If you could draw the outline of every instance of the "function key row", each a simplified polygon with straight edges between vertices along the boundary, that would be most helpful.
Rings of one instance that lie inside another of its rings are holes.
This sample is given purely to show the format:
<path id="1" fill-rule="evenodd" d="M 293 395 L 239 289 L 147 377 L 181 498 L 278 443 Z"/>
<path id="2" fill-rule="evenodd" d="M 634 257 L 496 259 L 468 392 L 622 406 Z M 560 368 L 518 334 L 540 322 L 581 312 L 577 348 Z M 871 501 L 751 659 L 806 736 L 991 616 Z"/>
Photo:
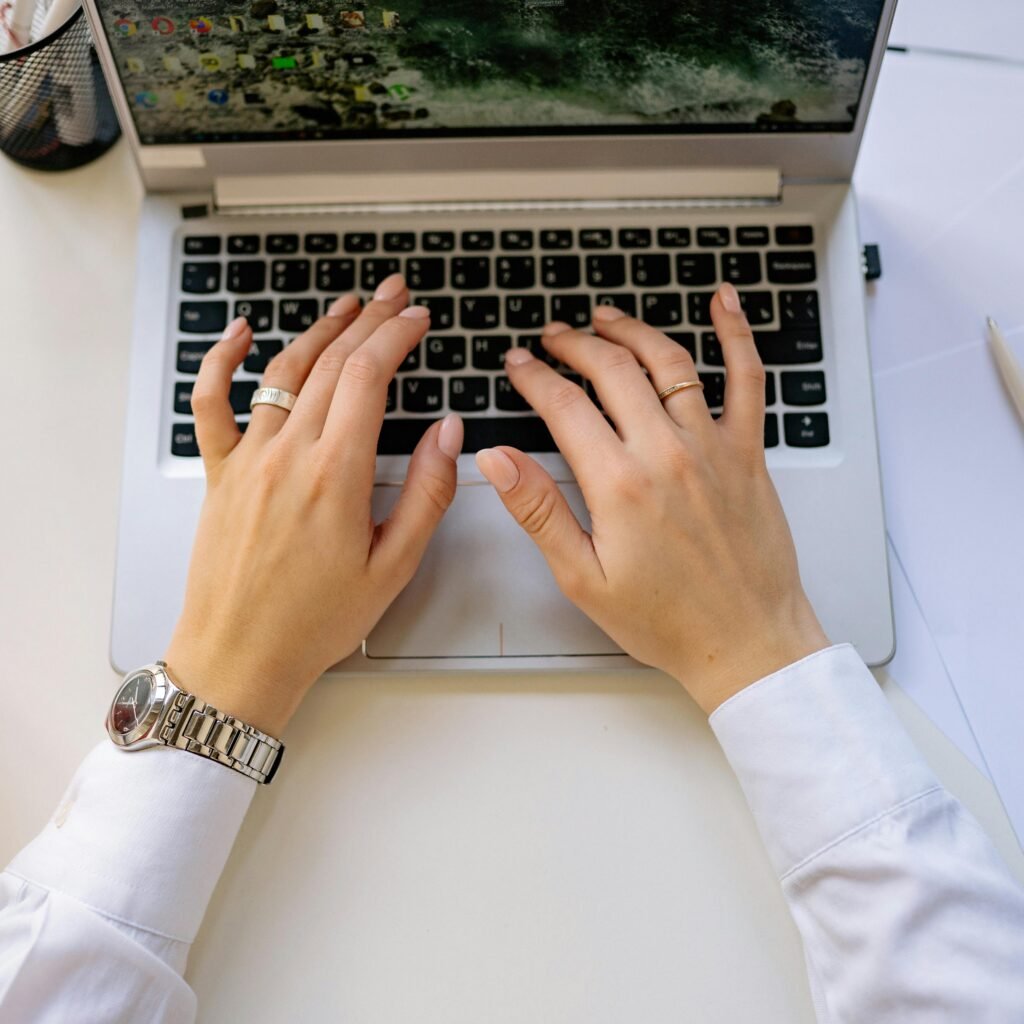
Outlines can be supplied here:
<path id="1" fill-rule="evenodd" d="M 723 248 L 732 244 L 733 230 L 728 226 L 708 227 L 619 228 L 616 232 L 609 228 L 561 229 L 466 230 L 457 235 L 455 231 L 389 232 L 308 233 L 301 237 L 298 233 L 236 234 L 226 236 L 226 250 L 229 255 L 291 255 L 303 251 L 309 254 L 396 252 L 414 252 L 418 246 L 424 251 L 446 252 L 455 250 L 457 240 L 464 251 L 488 251 L 499 247 L 507 252 L 530 249 L 567 250 L 577 245 L 584 250 L 611 249 L 616 238 L 621 249 L 643 249 L 656 245 L 664 249 L 689 248 L 695 239 L 698 247 Z M 782 247 L 813 245 L 814 233 L 811 225 L 781 225 L 774 228 L 775 244 Z M 220 235 L 191 235 L 184 238 L 183 251 L 186 256 L 213 256 L 221 254 L 224 241 Z M 748 226 L 735 229 L 736 244 L 740 246 L 768 246 L 771 237 L 768 226 Z"/>

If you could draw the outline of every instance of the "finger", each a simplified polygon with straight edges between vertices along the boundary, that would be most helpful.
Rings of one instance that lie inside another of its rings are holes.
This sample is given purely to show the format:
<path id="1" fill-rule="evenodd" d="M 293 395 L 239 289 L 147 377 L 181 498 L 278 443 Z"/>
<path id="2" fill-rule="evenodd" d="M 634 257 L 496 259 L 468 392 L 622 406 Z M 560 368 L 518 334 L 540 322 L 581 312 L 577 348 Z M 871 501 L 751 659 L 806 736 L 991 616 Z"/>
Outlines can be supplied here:
<path id="1" fill-rule="evenodd" d="M 245 357 L 252 343 L 252 331 L 245 317 L 238 317 L 227 326 L 221 338 L 204 356 L 191 397 L 191 404 L 195 422 L 196 437 L 207 473 L 232 451 L 241 438 L 229 397 L 233 373 Z"/>
<path id="2" fill-rule="evenodd" d="M 722 424 L 729 430 L 735 429 L 742 436 L 760 447 L 763 443 L 765 411 L 765 370 L 755 345 L 753 335 L 733 284 L 724 283 L 712 301 L 710 309 L 715 330 L 721 345 L 727 373 Z"/>
<path id="3" fill-rule="evenodd" d="M 408 305 L 408 293 L 404 278 L 396 273 L 380 283 L 372 299 L 355 319 L 349 318 L 349 323 L 344 330 L 319 357 L 303 387 L 289 420 L 289 430 L 316 437 L 321 435 L 345 360 L 374 333 L 380 325 L 397 314 Z"/>
<path id="4" fill-rule="evenodd" d="M 633 354 L 626 348 L 590 334 L 570 329 L 566 324 L 555 322 L 545 327 L 542 339 L 545 348 L 565 364 L 578 371 L 594 385 L 604 410 L 614 422 L 625 441 L 632 435 L 642 436 L 664 428 L 666 419 L 653 387 Z"/>
<path id="5" fill-rule="evenodd" d="M 557 373 L 543 361 L 536 359 L 526 348 L 512 348 L 506 353 L 505 367 L 512 384 L 545 421 L 559 449 L 581 483 L 604 471 L 610 462 L 618 462 L 623 456 L 622 443 L 612 428 L 579 386 Z"/>
<path id="6" fill-rule="evenodd" d="M 650 375 L 650 385 L 657 401 L 657 394 L 675 384 L 699 379 L 693 359 L 685 347 L 668 338 L 663 332 L 625 314 L 611 306 L 597 306 L 593 316 L 593 326 L 600 336 L 629 350 Z M 676 392 L 659 402 L 672 420 L 684 428 L 696 431 L 706 428 L 712 421 L 701 389 L 696 387 Z"/>
<path id="7" fill-rule="evenodd" d="M 399 498 L 389 517 L 377 527 L 373 558 L 383 562 L 386 575 L 407 582 L 418 567 L 431 537 L 455 496 L 457 481 L 457 459 L 461 450 L 464 433 L 462 421 L 456 414 L 450 414 L 441 422 L 433 425 L 420 440 L 412 456 L 406 480 Z"/>
<path id="8" fill-rule="evenodd" d="M 503 447 L 480 450 L 476 456 L 477 467 L 494 487 L 503 503 L 513 517 L 532 538 L 545 558 L 560 588 L 570 600 L 578 601 L 592 588 L 604 582 L 604 574 L 589 534 L 584 531 L 554 479 L 533 459 L 514 448 Z"/>

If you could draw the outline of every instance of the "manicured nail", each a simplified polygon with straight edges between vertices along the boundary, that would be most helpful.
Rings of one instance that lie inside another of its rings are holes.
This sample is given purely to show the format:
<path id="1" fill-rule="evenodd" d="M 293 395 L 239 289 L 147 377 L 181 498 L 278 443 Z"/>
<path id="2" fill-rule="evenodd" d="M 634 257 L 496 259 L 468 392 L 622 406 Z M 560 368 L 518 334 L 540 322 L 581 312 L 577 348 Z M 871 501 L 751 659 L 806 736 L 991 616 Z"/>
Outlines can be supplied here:
<path id="1" fill-rule="evenodd" d="M 327 311 L 327 316 L 338 317 L 347 315 L 354 311 L 358 308 L 359 302 L 358 298 L 355 294 L 349 293 L 338 298 L 331 304 Z"/>
<path id="2" fill-rule="evenodd" d="M 554 336 L 572 330 L 571 326 L 566 323 L 558 321 L 552 321 L 545 325 L 542 333 L 548 336 Z"/>
<path id="3" fill-rule="evenodd" d="M 505 354 L 505 364 L 515 366 L 522 365 L 530 361 L 534 358 L 532 354 L 527 348 L 521 347 L 511 347 Z"/>
<path id="4" fill-rule="evenodd" d="M 719 295 L 723 306 L 729 313 L 742 313 L 742 308 L 739 296 L 734 286 L 731 283 L 727 282 L 722 284 L 719 290 Z"/>
<path id="5" fill-rule="evenodd" d="M 452 460 L 456 460 L 460 454 L 463 442 L 464 430 L 461 418 L 457 414 L 451 413 L 443 420 L 440 427 L 437 440 L 438 448 Z"/>
<path id="6" fill-rule="evenodd" d="M 374 299 L 380 301 L 392 300 L 400 296 L 405 288 L 405 280 L 401 274 L 396 273 L 384 279 L 377 288 L 374 294 Z"/>
<path id="7" fill-rule="evenodd" d="M 223 332 L 221 340 L 230 340 L 239 336 L 248 324 L 246 317 L 240 315 L 229 323 Z"/>
<path id="8" fill-rule="evenodd" d="M 416 319 L 426 319 L 430 317 L 431 313 L 428 307 L 420 305 L 411 305 L 401 311 L 398 315 L 403 318 Z"/>
<path id="9" fill-rule="evenodd" d="M 593 320 L 603 322 L 611 322 L 622 318 L 626 315 L 623 311 L 612 305 L 599 305 L 594 309 L 593 316 Z"/>
<path id="10" fill-rule="evenodd" d="M 517 485 L 520 478 L 519 470 L 513 461 L 501 450 L 491 448 L 480 450 L 476 456 L 477 466 L 488 481 L 501 493 L 507 492 Z"/>

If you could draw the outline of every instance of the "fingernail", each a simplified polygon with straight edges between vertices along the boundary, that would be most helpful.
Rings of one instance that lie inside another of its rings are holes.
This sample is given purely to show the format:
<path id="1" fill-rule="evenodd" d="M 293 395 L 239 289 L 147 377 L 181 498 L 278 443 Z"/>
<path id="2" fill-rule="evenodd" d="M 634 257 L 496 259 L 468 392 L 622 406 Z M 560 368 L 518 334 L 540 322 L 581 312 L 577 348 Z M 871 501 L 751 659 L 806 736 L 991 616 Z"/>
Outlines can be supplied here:
<path id="1" fill-rule="evenodd" d="M 451 413 L 443 420 L 440 427 L 437 440 L 438 448 L 453 461 L 457 459 L 461 451 L 463 440 L 464 430 L 461 418 L 457 414 Z"/>
<path id="2" fill-rule="evenodd" d="M 505 354 L 505 364 L 515 366 L 524 364 L 530 361 L 534 358 L 532 354 L 527 348 L 521 347 L 514 347 L 507 350 Z"/>
<path id="3" fill-rule="evenodd" d="M 611 322 L 622 318 L 626 315 L 623 311 L 612 305 L 599 305 L 594 309 L 593 316 L 593 320 L 604 322 Z"/>
<path id="4" fill-rule="evenodd" d="M 327 316 L 338 317 L 343 316 L 352 312 L 358 307 L 359 303 L 358 298 L 355 294 L 349 293 L 338 298 L 331 304 L 327 311 Z"/>
<path id="5" fill-rule="evenodd" d="M 420 305 L 411 305 L 401 311 L 398 315 L 403 318 L 416 319 L 425 319 L 430 317 L 430 308 Z"/>
<path id="6" fill-rule="evenodd" d="M 377 288 L 374 294 L 374 299 L 380 301 L 392 300 L 400 296 L 405 288 L 405 282 L 404 277 L 397 273 L 385 278 Z"/>
<path id="7" fill-rule="evenodd" d="M 742 308 L 739 296 L 734 286 L 727 282 L 722 284 L 719 290 L 719 295 L 723 306 L 729 313 L 742 313 Z"/>
<path id="8" fill-rule="evenodd" d="M 572 329 L 570 325 L 566 323 L 558 321 L 552 321 L 545 325 L 543 331 L 544 335 L 553 336 L 563 333 Z"/>
<path id="9" fill-rule="evenodd" d="M 229 323 L 223 332 L 221 340 L 230 340 L 239 336 L 248 324 L 246 317 L 239 316 Z"/>
<path id="10" fill-rule="evenodd" d="M 488 481 L 501 493 L 507 492 L 516 486 L 520 478 L 519 470 L 513 461 L 501 450 L 491 448 L 480 450 L 476 456 L 477 466 Z"/>

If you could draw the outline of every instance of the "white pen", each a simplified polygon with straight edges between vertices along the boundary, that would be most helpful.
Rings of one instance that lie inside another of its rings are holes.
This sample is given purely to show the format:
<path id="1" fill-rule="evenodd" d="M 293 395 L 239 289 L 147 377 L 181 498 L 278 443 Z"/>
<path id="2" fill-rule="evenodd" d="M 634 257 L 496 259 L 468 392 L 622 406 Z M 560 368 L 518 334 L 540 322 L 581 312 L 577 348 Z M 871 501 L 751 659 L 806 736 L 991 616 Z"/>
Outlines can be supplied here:
<path id="1" fill-rule="evenodd" d="M 1024 421 L 1024 372 L 1014 355 L 999 327 L 992 317 L 988 317 L 987 322 L 991 349 L 1006 388 L 1023 423 Z"/>

